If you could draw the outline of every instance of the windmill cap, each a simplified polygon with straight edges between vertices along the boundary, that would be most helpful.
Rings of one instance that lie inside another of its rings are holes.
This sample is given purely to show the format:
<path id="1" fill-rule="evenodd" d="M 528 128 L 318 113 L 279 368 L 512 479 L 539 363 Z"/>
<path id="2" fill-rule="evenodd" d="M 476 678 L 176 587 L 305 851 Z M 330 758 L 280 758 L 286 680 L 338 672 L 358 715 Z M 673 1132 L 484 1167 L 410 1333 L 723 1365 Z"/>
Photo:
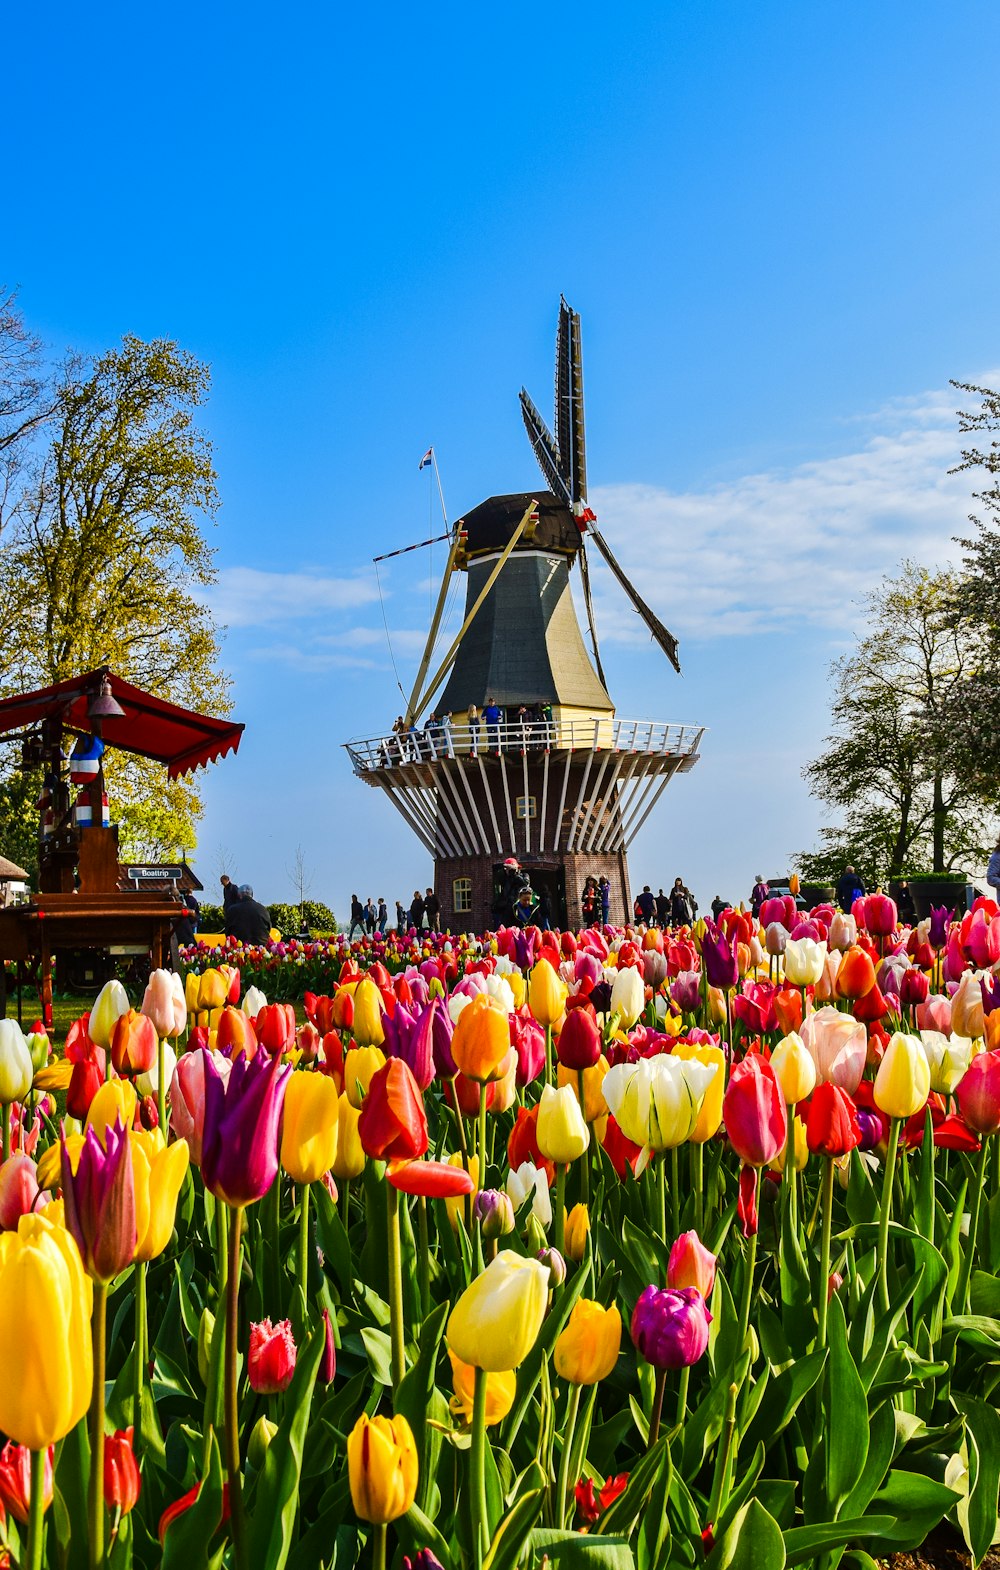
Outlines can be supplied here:
<path id="1" fill-rule="evenodd" d="M 470 557 L 502 550 L 509 542 L 529 505 L 534 499 L 537 503 L 538 520 L 529 540 L 521 539 L 515 549 L 552 551 L 574 556 L 580 550 L 580 530 L 572 512 L 549 491 L 541 490 L 490 497 L 467 513 L 461 523 L 467 535 L 466 554 Z"/>

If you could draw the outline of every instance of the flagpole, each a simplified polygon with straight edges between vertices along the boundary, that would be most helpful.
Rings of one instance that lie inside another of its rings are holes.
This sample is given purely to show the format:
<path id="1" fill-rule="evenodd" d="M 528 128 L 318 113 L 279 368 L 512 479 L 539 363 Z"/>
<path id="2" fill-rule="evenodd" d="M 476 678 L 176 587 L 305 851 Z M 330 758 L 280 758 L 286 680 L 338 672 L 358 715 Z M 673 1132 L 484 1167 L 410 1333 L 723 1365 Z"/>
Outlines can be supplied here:
<path id="1" fill-rule="evenodd" d="M 444 524 L 448 526 L 448 518 L 438 465 L 435 451 L 432 446 L 431 451 L 433 470 L 437 485 Z"/>

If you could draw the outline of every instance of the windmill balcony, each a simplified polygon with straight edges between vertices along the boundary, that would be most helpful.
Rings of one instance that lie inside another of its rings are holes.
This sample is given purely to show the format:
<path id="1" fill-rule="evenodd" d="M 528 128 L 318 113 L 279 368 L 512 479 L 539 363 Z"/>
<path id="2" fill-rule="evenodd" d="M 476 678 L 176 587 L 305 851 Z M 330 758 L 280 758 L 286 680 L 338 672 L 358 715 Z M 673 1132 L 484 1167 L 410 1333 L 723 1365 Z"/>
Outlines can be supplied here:
<path id="1" fill-rule="evenodd" d="M 684 773 L 696 764 L 705 727 L 679 723 L 623 719 L 608 715 L 581 719 L 539 719 L 488 726 L 483 719 L 476 728 L 465 722 L 353 740 L 345 744 L 357 776 L 364 777 L 398 770 L 411 775 L 426 772 L 429 784 L 435 762 L 448 759 L 527 755 L 545 753 L 613 753 L 636 758 L 635 774 L 658 772 L 665 765 Z"/>

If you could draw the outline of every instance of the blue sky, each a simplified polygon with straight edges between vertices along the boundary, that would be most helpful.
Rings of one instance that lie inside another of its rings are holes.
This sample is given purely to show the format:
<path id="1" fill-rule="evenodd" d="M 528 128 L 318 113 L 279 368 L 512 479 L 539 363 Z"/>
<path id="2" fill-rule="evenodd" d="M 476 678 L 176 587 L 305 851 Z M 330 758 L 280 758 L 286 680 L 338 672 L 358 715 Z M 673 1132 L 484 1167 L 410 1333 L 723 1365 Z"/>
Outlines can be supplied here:
<path id="1" fill-rule="evenodd" d="M 99 350 L 126 333 L 172 336 L 212 364 L 213 393 L 205 414 L 220 477 L 217 607 L 246 736 L 239 756 L 209 773 L 198 869 L 214 883 L 222 845 L 264 898 L 287 898 L 295 845 L 305 847 L 315 893 L 342 911 L 351 890 L 394 898 L 430 877 L 425 855 L 389 805 L 352 778 L 340 741 L 379 730 L 400 708 L 369 559 L 438 525 L 420 455 L 434 443 L 452 517 L 489 494 L 538 484 L 516 404 L 522 381 L 547 411 L 559 291 L 583 316 L 590 481 L 604 533 L 682 644 L 683 678 L 649 645 L 611 583 L 597 575 L 598 618 L 612 693 L 622 715 L 698 721 L 710 727 L 699 768 L 672 784 L 632 852 L 633 881 L 665 882 L 680 871 L 700 899 L 745 893 L 756 870 L 771 876 L 814 837 L 818 816 L 798 773 L 826 731 L 828 664 L 859 624 L 855 598 L 905 556 L 946 561 L 969 507 L 967 479 L 946 476 L 958 448 L 949 378 L 984 379 L 1000 364 L 997 183 L 992 112 L 1000 18 L 994 3 L 625 3 L 409 7 L 120 6 L 23 8 L 8 20 L 7 126 L 16 128 L 0 264 L 31 325 L 53 349 Z M 442 548 L 382 577 L 393 649 L 404 686 L 413 669 Z"/>

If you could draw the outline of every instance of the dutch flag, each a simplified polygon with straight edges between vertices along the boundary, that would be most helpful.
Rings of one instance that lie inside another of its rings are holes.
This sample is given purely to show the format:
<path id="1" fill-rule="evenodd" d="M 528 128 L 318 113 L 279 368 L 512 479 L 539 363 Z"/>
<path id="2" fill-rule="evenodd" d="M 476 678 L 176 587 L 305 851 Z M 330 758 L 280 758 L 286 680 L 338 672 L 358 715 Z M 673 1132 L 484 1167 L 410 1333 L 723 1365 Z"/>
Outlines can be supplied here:
<path id="1" fill-rule="evenodd" d="M 429 448 L 421 460 L 418 467 L 418 472 L 426 467 L 431 465 L 433 461 L 433 448 Z"/>

